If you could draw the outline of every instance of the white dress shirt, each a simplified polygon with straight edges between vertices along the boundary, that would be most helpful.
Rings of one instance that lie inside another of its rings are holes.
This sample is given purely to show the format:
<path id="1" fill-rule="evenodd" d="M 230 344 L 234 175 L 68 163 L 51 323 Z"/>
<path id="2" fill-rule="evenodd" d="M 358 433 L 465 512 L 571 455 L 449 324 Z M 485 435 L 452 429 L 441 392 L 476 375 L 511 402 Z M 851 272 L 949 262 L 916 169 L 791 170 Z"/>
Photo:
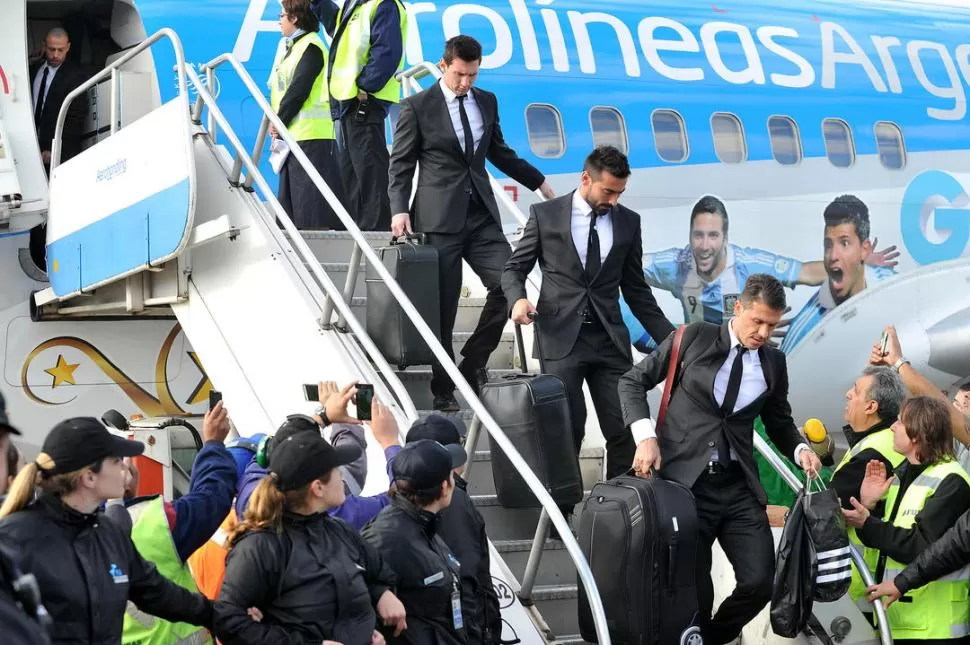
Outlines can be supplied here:
<path id="1" fill-rule="evenodd" d="M 38 103 L 38 96 L 45 69 L 49 70 L 47 76 L 47 80 L 43 97 L 41 101 L 42 106 L 46 102 L 46 98 L 52 84 L 55 76 L 60 67 L 50 67 L 46 62 L 38 69 L 33 83 L 32 90 L 33 103 L 35 110 Z"/>
<path id="2" fill-rule="evenodd" d="M 589 205 L 581 196 L 579 190 L 573 192 L 571 222 L 571 233 L 574 244 L 582 264 L 585 269 L 588 250 L 588 240 L 590 228 L 592 209 Z M 612 212 L 597 217 L 596 228 L 599 239 L 601 266 L 605 261 L 613 245 Z"/>
<path id="3" fill-rule="evenodd" d="M 761 365 L 760 356 L 758 350 L 747 350 L 742 359 L 742 377 L 739 391 L 733 412 L 737 412 L 753 402 L 765 392 L 768 388 Z M 725 361 L 717 372 L 714 383 L 714 397 L 719 406 L 723 403 L 734 361 L 741 344 L 733 329 L 733 318 L 728 324 L 731 348 Z M 644 439 L 656 438 L 656 431 L 652 419 L 641 419 L 631 424 L 631 431 L 637 444 Z M 798 464 L 798 456 L 802 449 L 810 449 L 807 443 L 799 443 L 794 452 L 794 462 Z M 737 460 L 737 455 L 732 447 L 730 454 L 732 460 Z M 711 459 L 717 459 L 716 447 Z"/>
<path id="4" fill-rule="evenodd" d="M 477 150 L 484 133 L 484 123 L 480 108 L 475 100 L 474 93 L 469 90 L 464 101 L 464 106 L 472 133 L 475 150 Z M 463 153 L 465 150 L 465 138 L 460 116 L 459 103 L 457 96 L 443 81 L 438 81 L 445 99 L 456 136 Z"/>

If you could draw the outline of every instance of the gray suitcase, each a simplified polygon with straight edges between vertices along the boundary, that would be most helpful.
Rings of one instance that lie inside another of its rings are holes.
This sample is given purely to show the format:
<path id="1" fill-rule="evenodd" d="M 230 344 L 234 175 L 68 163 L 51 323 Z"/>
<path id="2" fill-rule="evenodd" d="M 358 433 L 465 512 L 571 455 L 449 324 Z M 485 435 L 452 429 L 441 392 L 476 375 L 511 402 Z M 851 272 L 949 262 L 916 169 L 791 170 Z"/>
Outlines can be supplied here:
<path id="1" fill-rule="evenodd" d="M 365 279 L 368 314 L 366 318 L 367 332 L 387 360 L 402 370 L 409 366 L 432 364 L 433 356 L 430 348 L 400 306 L 374 268 L 368 262 Z M 376 249 L 384 265 L 397 282 L 436 336 L 440 339 L 440 307 L 438 254 L 436 248 L 424 244 L 424 235 L 417 234 L 403 238 L 393 238 L 389 246 Z"/>

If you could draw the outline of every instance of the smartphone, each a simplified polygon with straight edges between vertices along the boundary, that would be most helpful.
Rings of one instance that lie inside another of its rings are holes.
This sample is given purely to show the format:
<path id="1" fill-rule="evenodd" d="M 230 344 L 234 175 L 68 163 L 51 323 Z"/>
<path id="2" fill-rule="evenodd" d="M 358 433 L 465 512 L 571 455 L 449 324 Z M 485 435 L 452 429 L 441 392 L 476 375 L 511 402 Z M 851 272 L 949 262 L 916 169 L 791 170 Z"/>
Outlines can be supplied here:
<path id="1" fill-rule="evenodd" d="M 888 347 L 889 337 L 887 331 L 884 330 L 882 334 L 880 343 L 881 351 L 882 356 L 886 356 L 888 352 Z"/>
<path id="2" fill-rule="evenodd" d="M 222 401 L 222 393 L 218 391 L 214 390 L 210 390 L 209 395 L 209 410 L 213 409 L 218 402 Z"/>
<path id="3" fill-rule="evenodd" d="M 319 384 L 304 384 L 303 387 L 304 391 L 304 395 L 307 401 L 319 402 Z"/>
<path id="4" fill-rule="evenodd" d="M 374 395 L 374 387 L 370 384 L 358 384 L 355 398 L 356 402 L 356 418 L 362 421 L 371 420 L 371 408 Z"/>

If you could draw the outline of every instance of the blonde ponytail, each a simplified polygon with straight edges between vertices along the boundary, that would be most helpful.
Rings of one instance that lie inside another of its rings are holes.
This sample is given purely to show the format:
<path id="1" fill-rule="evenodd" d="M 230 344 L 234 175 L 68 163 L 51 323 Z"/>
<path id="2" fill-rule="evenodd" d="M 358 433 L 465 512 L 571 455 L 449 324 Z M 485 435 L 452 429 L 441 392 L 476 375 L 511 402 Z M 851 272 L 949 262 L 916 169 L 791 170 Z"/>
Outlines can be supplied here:
<path id="1" fill-rule="evenodd" d="M 7 496 L 0 508 L 0 519 L 25 508 L 33 500 L 35 489 L 40 480 L 40 470 L 36 462 L 29 463 L 19 472 L 11 485 Z"/>
<path id="2" fill-rule="evenodd" d="M 231 532 L 228 542 L 230 549 L 245 533 L 280 526 L 286 501 L 286 497 L 276 484 L 276 480 L 271 476 L 265 476 L 259 483 L 253 491 L 248 501 L 243 520 Z"/>

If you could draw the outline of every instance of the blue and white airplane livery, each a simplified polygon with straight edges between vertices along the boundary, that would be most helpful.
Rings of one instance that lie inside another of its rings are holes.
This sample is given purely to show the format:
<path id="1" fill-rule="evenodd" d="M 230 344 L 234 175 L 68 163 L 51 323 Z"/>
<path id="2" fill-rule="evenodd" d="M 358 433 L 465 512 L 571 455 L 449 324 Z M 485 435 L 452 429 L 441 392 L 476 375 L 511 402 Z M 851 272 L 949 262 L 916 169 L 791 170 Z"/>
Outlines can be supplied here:
<path id="1" fill-rule="evenodd" d="M 498 94 L 502 127 L 509 144 L 546 174 L 558 193 L 574 188 L 584 158 L 594 145 L 610 143 L 627 152 L 635 172 L 622 201 L 643 215 L 644 271 L 671 320 L 723 320 L 751 272 L 772 272 L 789 287 L 790 319 L 778 340 L 789 356 L 792 402 L 797 418 L 816 417 L 841 426 L 842 398 L 885 324 L 896 324 L 907 357 L 944 389 L 970 377 L 970 343 L 962 342 L 970 325 L 970 132 L 966 99 L 970 86 L 970 12 L 953 3 L 886 0 L 672 1 L 481 0 L 477 2 L 427 1 L 408 3 L 407 66 L 439 59 L 446 38 L 465 32 L 481 40 L 485 53 L 479 83 Z M 199 64 L 230 50 L 260 84 L 267 79 L 279 39 L 277 0 L 130 0 L 78 1 L 4 0 L 25 13 L 27 25 L 4 23 L 0 36 L 24 29 L 31 54 L 51 26 L 62 24 L 71 32 L 76 60 L 96 71 L 163 26 L 178 32 L 189 60 Z M 3 333 L 6 387 L 25 387 L 37 349 L 45 344 L 44 330 L 22 323 L 21 305 L 37 283 L 27 271 L 0 287 L 0 323 L 10 322 Z M 140 96 L 147 112 L 176 95 L 172 49 L 159 47 L 140 57 L 124 91 Z M 251 147 L 262 116 L 238 80 L 227 75 L 214 89 L 235 131 Z M 0 98 L 28 97 L 24 53 L 0 45 Z M 112 343 L 134 343 L 91 327 L 74 339 L 93 355 L 109 356 Z M 0 229 L 0 254 L 24 259 L 25 233 Z M 653 343 L 633 318 L 628 319 L 633 343 L 646 352 Z M 25 398 L 69 407 L 73 398 L 55 392 Z M 37 214 L 47 207 L 42 173 L 34 182 Z M 499 179 L 524 208 L 533 197 L 520 187 Z M 110 119 L 95 109 L 90 126 L 94 141 Z M 156 346 L 170 346 L 171 325 L 158 324 Z M 197 365 L 186 364 L 183 378 L 198 379 Z M 149 397 L 145 413 L 156 413 L 160 400 Z M 205 401 L 197 395 L 186 409 L 202 410 Z M 90 385 L 110 389 L 119 385 L 102 379 Z M 17 163 L 39 170 L 38 158 Z"/>

